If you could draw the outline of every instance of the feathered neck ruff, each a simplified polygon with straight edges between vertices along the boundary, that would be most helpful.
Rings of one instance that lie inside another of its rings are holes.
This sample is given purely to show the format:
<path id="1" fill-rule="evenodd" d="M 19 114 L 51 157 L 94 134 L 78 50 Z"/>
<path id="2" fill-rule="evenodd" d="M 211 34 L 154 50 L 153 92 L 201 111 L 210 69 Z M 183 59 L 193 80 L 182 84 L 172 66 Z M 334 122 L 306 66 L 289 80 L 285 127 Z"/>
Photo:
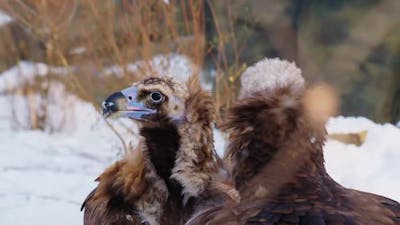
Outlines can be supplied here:
<path id="1" fill-rule="evenodd" d="M 261 184 L 270 190 L 260 190 L 262 195 L 277 194 L 273 191 L 280 189 L 286 183 L 307 177 L 318 179 L 321 175 L 325 177 L 326 172 L 324 166 L 322 149 L 325 133 L 323 124 L 316 124 L 305 114 L 302 102 L 303 93 L 289 84 L 274 88 L 255 92 L 238 101 L 228 112 L 223 127 L 229 134 L 229 145 L 225 157 L 225 161 L 231 162 L 230 168 L 234 168 L 232 172 L 237 186 L 243 198 L 256 195 L 252 193 L 246 193 L 247 187 Z M 247 188 L 251 191 L 255 188 Z"/>
<path id="2" fill-rule="evenodd" d="M 185 103 L 186 107 L 185 118 L 180 121 L 165 122 L 158 126 L 141 128 L 140 133 L 145 139 L 151 161 L 158 174 L 166 183 L 170 193 L 186 198 L 184 201 L 191 197 L 197 197 L 205 190 L 210 181 L 212 172 L 215 172 L 219 166 L 217 157 L 214 147 L 213 133 L 214 113 L 214 108 L 211 94 L 198 88 L 189 89 L 189 96 Z"/>

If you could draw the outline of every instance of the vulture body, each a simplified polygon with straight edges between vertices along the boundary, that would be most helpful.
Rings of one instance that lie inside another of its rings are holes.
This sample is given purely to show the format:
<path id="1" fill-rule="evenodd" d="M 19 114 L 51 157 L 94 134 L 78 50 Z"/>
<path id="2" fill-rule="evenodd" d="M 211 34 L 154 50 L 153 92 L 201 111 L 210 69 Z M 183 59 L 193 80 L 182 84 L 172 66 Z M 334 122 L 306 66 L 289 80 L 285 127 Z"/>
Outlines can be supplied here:
<path id="1" fill-rule="evenodd" d="M 239 204 L 226 203 L 205 210 L 196 214 L 188 221 L 187 225 L 226 225 L 281 225 L 285 224 L 304 225 L 400 225 L 400 204 L 393 200 L 380 196 L 346 188 L 335 182 L 327 173 L 324 167 L 323 148 L 326 133 L 323 122 L 317 120 L 308 114 L 303 100 L 306 92 L 303 79 L 300 71 L 295 65 L 278 59 L 266 59 L 247 69 L 242 76 L 242 88 L 239 101 L 228 110 L 223 128 L 229 133 L 229 145 L 225 155 L 225 160 L 231 171 L 242 200 Z"/>
<path id="2" fill-rule="evenodd" d="M 102 225 L 147 224 L 151 225 L 164 224 L 178 225 L 183 224 L 195 211 L 220 203 L 227 196 L 237 199 L 237 194 L 229 181 L 229 177 L 221 175 L 223 171 L 221 162 L 214 149 L 212 128 L 214 120 L 214 108 L 210 93 L 202 90 L 194 78 L 186 84 L 181 83 L 169 77 L 151 77 L 134 84 L 129 88 L 113 94 L 104 101 L 102 107 L 104 116 L 121 116 L 131 118 L 137 121 L 140 126 L 140 140 L 138 145 L 122 159 L 111 166 L 97 179 L 99 183 L 96 189 L 91 192 L 83 204 L 85 225 Z"/>

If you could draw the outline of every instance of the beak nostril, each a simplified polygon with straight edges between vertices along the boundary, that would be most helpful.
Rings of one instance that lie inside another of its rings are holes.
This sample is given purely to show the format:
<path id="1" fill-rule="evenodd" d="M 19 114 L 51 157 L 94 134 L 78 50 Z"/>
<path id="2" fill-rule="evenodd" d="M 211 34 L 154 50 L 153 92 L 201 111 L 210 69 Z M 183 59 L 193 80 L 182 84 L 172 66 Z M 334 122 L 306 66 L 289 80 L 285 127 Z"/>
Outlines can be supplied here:
<path id="1" fill-rule="evenodd" d="M 102 104 L 102 108 L 106 110 L 112 110 L 114 105 L 116 105 L 112 102 L 103 102 Z"/>
<path id="2" fill-rule="evenodd" d="M 115 112 L 119 111 L 118 104 L 118 103 L 120 100 L 121 99 L 125 99 L 125 96 L 120 92 L 116 92 L 112 94 L 103 101 L 101 106 L 102 108 L 102 110 L 103 116 L 107 117 Z"/>

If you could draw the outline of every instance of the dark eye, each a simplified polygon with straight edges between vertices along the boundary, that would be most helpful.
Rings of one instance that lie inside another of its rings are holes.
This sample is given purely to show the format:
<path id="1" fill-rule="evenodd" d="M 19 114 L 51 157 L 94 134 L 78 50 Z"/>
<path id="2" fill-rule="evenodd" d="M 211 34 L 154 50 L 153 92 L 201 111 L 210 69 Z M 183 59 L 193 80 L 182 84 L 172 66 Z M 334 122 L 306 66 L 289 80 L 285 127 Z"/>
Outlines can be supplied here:
<path id="1" fill-rule="evenodd" d="M 159 103 L 163 101 L 164 97 L 160 92 L 156 91 L 152 92 L 150 92 L 149 96 L 150 100 L 154 103 Z"/>

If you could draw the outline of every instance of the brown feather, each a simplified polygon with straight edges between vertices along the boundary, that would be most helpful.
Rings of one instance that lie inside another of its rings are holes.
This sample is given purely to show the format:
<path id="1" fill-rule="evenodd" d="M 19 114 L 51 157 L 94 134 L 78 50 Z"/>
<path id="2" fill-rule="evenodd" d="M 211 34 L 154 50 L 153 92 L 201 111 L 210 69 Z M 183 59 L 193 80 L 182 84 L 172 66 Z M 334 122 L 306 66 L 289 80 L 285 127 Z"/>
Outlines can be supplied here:
<path id="1" fill-rule="evenodd" d="M 116 162 L 100 175 L 99 180 L 99 184 L 95 193 L 94 198 L 101 198 L 113 196 L 116 193 L 120 194 L 126 202 L 134 202 L 138 197 L 142 195 L 144 191 L 147 186 L 147 181 L 143 179 L 144 165 L 144 159 L 142 150 L 137 149 L 132 151 L 128 154 L 121 160 Z"/>
<path id="2" fill-rule="evenodd" d="M 97 187 L 90 193 L 84 202 L 81 209 L 85 208 L 84 224 L 88 225 L 97 224 L 140 224 L 141 221 L 136 214 L 135 207 L 135 200 L 142 195 L 148 185 L 147 181 L 143 178 L 144 164 L 143 151 L 136 149 L 130 153 L 121 160 L 118 161 L 108 168 L 96 179 L 99 183 Z"/>
<path id="3" fill-rule="evenodd" d="M 131 210 L 122 207 L 111 210 L 108 205 L 109 201 L 106 199 L 93 199 L 93 196 L 97 189 L 94 189 L 88 196 L 82 206 L 85 210 L 84 217 L 84 225 L 108 225 L 112 224 L 129 225 L 138 225 L 142 224 L 141 221 L 135 211 Z"/>

